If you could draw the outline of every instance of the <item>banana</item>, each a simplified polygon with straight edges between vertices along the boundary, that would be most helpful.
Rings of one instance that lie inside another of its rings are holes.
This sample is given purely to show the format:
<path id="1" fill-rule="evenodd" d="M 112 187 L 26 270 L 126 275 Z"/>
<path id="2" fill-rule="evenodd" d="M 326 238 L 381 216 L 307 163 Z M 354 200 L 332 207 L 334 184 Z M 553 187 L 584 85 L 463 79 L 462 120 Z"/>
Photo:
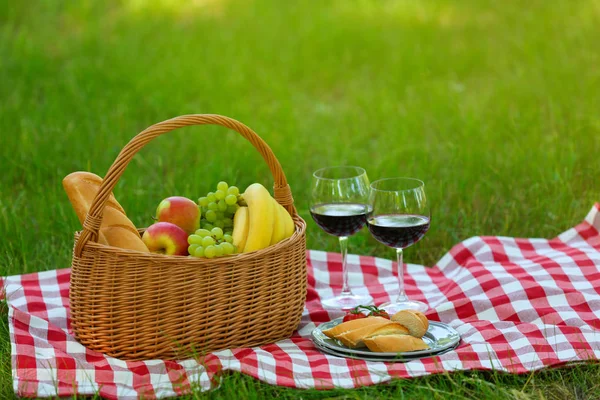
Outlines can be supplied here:
<path id="1" fill-rule="evenodd" d="M 272 197 L 265 187 L 258 183 L 254 183 L 249 186 L 243 195 L 244 199 L 248 205 L 249 223 L 248 235 L 243 252 L 251 252 L 265 248 L 270 245 L 273 231 L 275 209 Z"/>
<path id="2" fill-rule="evenodd" d="M 277 243 L 285 238 L 285 223 L 283 217 L 284 217 L 281 211 L 283 208 L 276 200 L 272 198 L 273 205 L 274 209 L 274 219 L 273 232 L 271 240 L 270 245 L 276 244 Z"/>
<path id="3" fill-rule="evenodd" d="M 281 211 L 283 215 L 284 225 L 284 238 L 288 238 L 292 236 L 294 234 L 295 230 L 295 225 L 292 218 L 287 210 L 282 206 L 279 207 L 281 207 Z"/>
<path id="4" fill-rule="evenodd" d="M 232 234 L 234 247 L 235 245 L 238 253 L 243 252 L 245 244 L 247 240 L 249 229 L 248 207 L 239 207 L 234 216 L 233 225 L 233 230 Z"/>
<path id="5" fill-rule="evenodd" d="M 273 238 L 270 244 L 274 244 L 284 239 L 291 237 L 295 229 L 293 221 L 290 215 L 286 209 L 276 201 L 274 200 L 276 210 L 277 222 L 276 226 L 279 231 L 277 236 L 277 240 L 275 242 L 276 232 L 276 228 L 274 228 Z"/>

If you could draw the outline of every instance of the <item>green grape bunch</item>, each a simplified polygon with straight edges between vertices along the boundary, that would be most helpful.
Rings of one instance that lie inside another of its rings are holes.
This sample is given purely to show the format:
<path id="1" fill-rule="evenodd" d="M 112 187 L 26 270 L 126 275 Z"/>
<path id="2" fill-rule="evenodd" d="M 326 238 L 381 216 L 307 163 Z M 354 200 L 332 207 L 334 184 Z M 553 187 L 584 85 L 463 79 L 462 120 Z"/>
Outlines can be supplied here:
<path id="1" fill-rule="evenodd" d="M 188 237 L 189 246 L 188 251 L 191 256 L 198 257 L 212 258 L 235 253 L 237 250 L 233 244 L 232 236 L 233 228 L 233 220 L 235 213 L 240 206 L 246 205 L 237 186 L 229 186 L 226 182 L 222 181 L 217 184 L 217 190 L 214 192 L 209 192 L 206 196 L 198 198 L 198 203 L 201 210 L 200 228 L 193 234 Z"/>
<path id="2" fill-rule="evenodd" d="M 233 237 L 229 234 L 225 234 L 222 229 L 218 227 L 214 227 L 210 231 L 202 228 L 197 230 L 196 232 L 188 237 L 188 252 L 191 256 L 196 257 L 212 258 L 217 257 L 234 254 L 237 250 L 233 244 Z"/>

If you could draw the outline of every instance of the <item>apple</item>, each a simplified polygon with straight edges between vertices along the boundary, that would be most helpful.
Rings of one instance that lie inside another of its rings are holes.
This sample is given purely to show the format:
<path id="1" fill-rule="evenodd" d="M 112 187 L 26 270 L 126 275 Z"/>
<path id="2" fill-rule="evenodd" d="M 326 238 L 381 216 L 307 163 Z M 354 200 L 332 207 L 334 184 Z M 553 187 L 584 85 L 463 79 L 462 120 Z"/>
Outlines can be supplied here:
<path id="1" fill-rule="evenodd" d="M 185 197 L 173 196 L 165 199 L 158 205 L 156 213 L 156 220 L 159 222 L 167 222 L 175 224 L 189 234 L 193 234 L 199 228 L 200 216 L 200 210 L 198 205 L 193 201 Z"/>
<path id="2" fill-rule="evenodd" d="M 150 252 L 168 255 L 180 255 L 184 256 L 188 255 L 188 234 L 181 228 L 173 223 L 165 222 L 157 222 L 146 229 L 142 237 L 142 241 L 146 244 Z"/>

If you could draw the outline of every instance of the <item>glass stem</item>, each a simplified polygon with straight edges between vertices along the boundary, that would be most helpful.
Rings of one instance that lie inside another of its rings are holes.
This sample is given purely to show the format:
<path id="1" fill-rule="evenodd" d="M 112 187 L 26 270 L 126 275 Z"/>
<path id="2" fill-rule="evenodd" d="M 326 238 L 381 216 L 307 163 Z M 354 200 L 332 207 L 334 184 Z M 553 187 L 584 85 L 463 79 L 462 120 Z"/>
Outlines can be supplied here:
<path id="1" fill-rule="evenodd" d="M 404 283 L 404 276 L 403 253 L 403 248 L 396 248 L 397 258 L 397 271 L 399 291 L 398 297 L 396 302 L 403 302 L 409 299 L 407 297 L 405 294 Z"/>
<path id="2" fill-rule="evenodd" d="M 340 246 L 342 259 L 342 263 L 343 283 L 341 295 L 352 295 L 348 282 L 347 254 L 347 247 L 348 237 L 342 235 L 339 239 Z"/>

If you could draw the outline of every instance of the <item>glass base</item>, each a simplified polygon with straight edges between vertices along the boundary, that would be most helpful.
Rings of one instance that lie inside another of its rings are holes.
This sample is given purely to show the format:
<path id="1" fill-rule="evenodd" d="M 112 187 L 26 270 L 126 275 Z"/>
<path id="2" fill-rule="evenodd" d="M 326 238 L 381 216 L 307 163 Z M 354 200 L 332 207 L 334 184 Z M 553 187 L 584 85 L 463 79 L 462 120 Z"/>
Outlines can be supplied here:
<path id="1" fill-rule="evenodd" d="M 382 308 L 391 316 L 397 312 L 401 310 L 407 309 L 416 310 L 422 312 L 428 311 L 429 306 L 425 303 L 419 301 L 411 300 L 403 300 L 405 301 L 389 303 L 391 302 L 383 303 L 377 307 Z"/>
<path id="2" fill-rule="evenodd" d="M 325 309 L 338 310 L 342 310 L 347 311 L 359 305 L 370 305 L 373 300 L 371 296 L 365 295 L 345 294 L 321 301 Z"/>

